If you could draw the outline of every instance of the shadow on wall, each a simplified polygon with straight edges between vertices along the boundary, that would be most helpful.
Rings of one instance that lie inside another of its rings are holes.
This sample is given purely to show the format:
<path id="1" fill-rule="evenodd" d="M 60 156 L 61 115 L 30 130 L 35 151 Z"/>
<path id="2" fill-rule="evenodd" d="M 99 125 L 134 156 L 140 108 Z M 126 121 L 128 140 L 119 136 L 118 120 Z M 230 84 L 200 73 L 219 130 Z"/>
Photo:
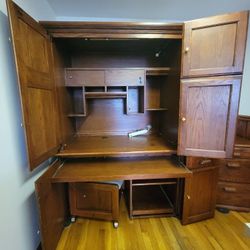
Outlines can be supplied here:
<path id="1" fill-rule="evenodd" d="M 36 249 L 41 236 L 37 234 L 39 221 L 38 211 L 34 189 L 34 182 L 44 171 L 48 165 L 49 161 L 44 162 L 36 171 L 30 172 L 28 166 L 26 151 L 25 137 L 23 127 L 21 127 L 22 119 L 19 92 L 17 82 L 17 78 L 14 60 L 14 55 L 10 38 L 10 32 L 8 18 L 1 10 L 0 12 L 0 83 L 0 109 L 1 115 L 0 130 L 1 134 L 0 139 L 1 151 L 1 167 L 0 171 L 2 194 L 1 201 L 3 205 L 1 208 L 1 216 L 3 216 L 3 221 L 8 221 L 8 225 L 0 228 L 3 232 L 1 236 L 4 240 L 0 243 L 18 246 L 18 249 L 24 250 Z M 11 231 L 11 235 L 16 235 L 15 240 L 11 242 L 8 238 Z"/>
<path id="2" fill-rule="evenodd" d="M 38 209 L 36 200 L 36 196 L 34 192 L 26 199 L 25 204 L 23 204 L 23 212 L 24 210 L 26 214 L 23 216 L 25 217 L 27 222 L 28 222 L 27 225 L 26 231 L 27 229 L 27 235 L 29 236 L 30 242 L 29 244 L 35 249 L 38 245 L 40 241 L 40 230 L 37 229 L 38 217 L 39 219 L 37 212 L 38 214 Z"/>

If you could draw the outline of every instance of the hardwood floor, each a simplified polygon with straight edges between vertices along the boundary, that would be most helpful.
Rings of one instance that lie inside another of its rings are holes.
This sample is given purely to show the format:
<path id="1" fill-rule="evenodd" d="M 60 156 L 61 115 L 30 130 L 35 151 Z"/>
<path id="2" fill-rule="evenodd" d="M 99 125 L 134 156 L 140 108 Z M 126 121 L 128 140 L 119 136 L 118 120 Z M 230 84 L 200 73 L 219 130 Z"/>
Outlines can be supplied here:
<path id="1" fill-rule="evenodd" d="M 215 218 L 201 222 L 183 226 L 177 218 L 160 218 L 138 219 L 130 220 L 123 200 L 122 199 L 120 217 L 118 229 L 114 229 L 111 222 L 84 219 L 78 218 L 76 222 L 65 228 L 57 248 L 57 250 L 100 250 L 104 249 L 139 250 L 150 249 L 154 250 L 177 249 L 196 249 L 200 250 L 213 249 L 224 249 L 228 250 L 233 249 L 250 249 L 250 229 L 243 223 L 250 222 L 250 213 L 245 213 L 231 212 L 227 215 L 216 211 Z"/>

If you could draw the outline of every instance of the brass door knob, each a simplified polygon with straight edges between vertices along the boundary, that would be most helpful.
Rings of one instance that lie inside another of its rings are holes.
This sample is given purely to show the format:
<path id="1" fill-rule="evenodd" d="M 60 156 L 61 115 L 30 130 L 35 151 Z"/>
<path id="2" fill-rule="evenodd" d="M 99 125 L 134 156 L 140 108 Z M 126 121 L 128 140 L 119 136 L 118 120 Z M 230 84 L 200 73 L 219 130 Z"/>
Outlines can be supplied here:
<path id="1" fill-rule="evenodd" d="M 190 47 L 186 47 L 185 49 L 185 53 L 188 53 L 190 49 L 188 48 Z"/>
<path id="2" fill-rule="evenodd" d="M 192 198 L 188 195 L 187 194 L 187 199 L 190 200 Z"/>

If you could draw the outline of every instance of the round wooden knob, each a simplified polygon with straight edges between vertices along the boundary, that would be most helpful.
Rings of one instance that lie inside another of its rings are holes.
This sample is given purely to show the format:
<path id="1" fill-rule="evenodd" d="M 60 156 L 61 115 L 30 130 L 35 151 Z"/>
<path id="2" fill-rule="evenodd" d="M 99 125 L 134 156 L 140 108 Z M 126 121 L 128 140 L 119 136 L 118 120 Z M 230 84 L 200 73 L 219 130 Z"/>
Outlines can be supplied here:
<path id="1" fill-rule="evenodd" d="M 73 77 L 74 76 L 69 76 L 69 79 L 72 79 Z"/>
<path id="2" fill-rule="evenodd" d="M 86 198 L 88 196 L 84 194 L 83 197 L 84 198 Z"/>
<path id="3" fill-rule="evenodd" d="M 187 199 L 190 200 L 192 198 L 188 195 L 187 194 Z"/>

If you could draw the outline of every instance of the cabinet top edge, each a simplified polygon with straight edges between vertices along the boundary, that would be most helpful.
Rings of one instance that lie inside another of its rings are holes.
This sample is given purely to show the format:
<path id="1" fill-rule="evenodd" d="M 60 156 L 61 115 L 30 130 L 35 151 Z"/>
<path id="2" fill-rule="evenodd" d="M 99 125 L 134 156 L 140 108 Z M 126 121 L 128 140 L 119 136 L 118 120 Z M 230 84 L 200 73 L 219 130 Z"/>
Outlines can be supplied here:
<path id="1" fill-rule="evenodd" d="M 183 22 L 178 23 L 150 22 L 91 22 L 79 21 L 81 22 L 75 21 L 41 21 L 39 22 L 44 28 L 49 29 L 102 29 L 108 29 L 125 30 L 129 29 L 136 30 L 173 30 L 182 32 L 183 26 Z"/>
<path id="2" fill-rule="evenodd" d="M 244 17 L 248 18 L 250 10 L 243 10 L 241 11 L 231 12 L 220 14 L 213 15 L 204 17 L 197 18 L 192 20 L 188 20 L 184 22 L 184 25 L 189 23 L 196 22 L 208 21 L 210 18 L 214 19 L 218 20 L 216 19 L 220 19 L 222 20 L 228 17 L 237 16 L 246 16 Z"/>

